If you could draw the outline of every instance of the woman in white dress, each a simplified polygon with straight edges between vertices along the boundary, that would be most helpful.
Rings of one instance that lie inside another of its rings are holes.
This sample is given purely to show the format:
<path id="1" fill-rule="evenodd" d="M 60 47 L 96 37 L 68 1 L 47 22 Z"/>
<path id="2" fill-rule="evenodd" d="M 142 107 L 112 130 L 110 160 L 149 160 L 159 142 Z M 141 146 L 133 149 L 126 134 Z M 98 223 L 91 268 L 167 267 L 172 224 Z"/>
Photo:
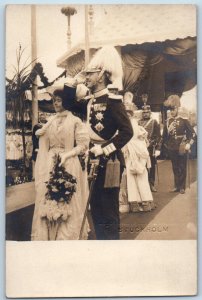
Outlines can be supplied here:
<path id="1" fill-rule="evenodd" d="M 20 148 L 20 144 L 18 140 L 17 135 L 14 134 L 13 136 L 12 133 L 9 137 L 7 144 L 7 159 L 12 160 L 18 160 L 22 158 L 22 154 Z"/>
<path id="2" fill-rule="evenodd" d="M 148 178 L 148 173 L 147 168 L 151 167 L 150 162 L 149 154 L 147 148 L 147 132 L 143 127 L 138 125 L 138 122 L 135 111 L 135 105 L 131 102 L 126 102 L 125 105 L 127 113 L 130 118 L 134 133 L 133 137 L 126 146 L 122 149 L 124 153 L 126 164 L 125 174 L 123 176 L 123 180 L 122 187 L 121 191 L 122 193 L 121 197 L 127 199 L 125 206 L 125 212 L 131 211 L 132 212 L 145 211 L 149 211 L 154 208 L 153 197 L 150 188 Z M 121 208 L 121 202 L 120 205 Z"/>
<path id="3" fill-rule="evenodd" d="M 53 99 L 56 115 L 50 118 L 48 122 L 40 129 L 35 132 L 39 137 L 39 151 L 37 157 L 35 168 L 35 181 L 36 199 L 32 227 L 32 240 L 49 240 L 48 228 L 46 220 L 42 216 L 42 212 L 45 201 L 45 195 L 47 191 L 45 182 L 49 180 L 51 171 L 53 167 L 53 158 L 55 154 L 59 154 L 61 158 L 61 163 L 65 168 L 65 170 L 77 179 L 76 191 L 73 195 L 69 205 L 71 208 L 71 214 L 67 220 L 60 223 L 55 240 L 75 240 L 79 239 L 79 235 L 86 205 L 88 194 L 87 172 L 82 170 L 78 155 L 84 153 L 88 149 L 89 141 L 88 132 L 84 123 L 77 117 L 73 115 L 71 111 L 68 110 L 68 99 L 65 99 L 63 95 L 63 90 L 57 89 L 54 93 Z M 88 233 L 88 225 L 86 221 L 83 232 L 82 239 L 87 239 Z M 75 97 L 75 95 L 70 95 L 69 97 Z"/>

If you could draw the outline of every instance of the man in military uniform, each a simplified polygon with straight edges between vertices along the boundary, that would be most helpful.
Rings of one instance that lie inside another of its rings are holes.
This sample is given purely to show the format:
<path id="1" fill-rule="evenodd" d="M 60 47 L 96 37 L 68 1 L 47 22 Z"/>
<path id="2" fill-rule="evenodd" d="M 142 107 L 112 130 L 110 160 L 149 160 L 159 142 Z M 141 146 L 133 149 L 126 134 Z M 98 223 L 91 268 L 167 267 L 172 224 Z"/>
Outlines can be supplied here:
<path id="1" fill-rule="evenodd" d="M 172 192 L 179 192 L 183 195 L 185 193 L 186 181 L 187 156 L 187 151 L 189 151 L 192 144 L 194 143 L 195 133 L 193 129 L 188 120 L 183 118 L 178 115 L 178 109 L 180 105 L 180 99 L 178 95 L 171 95 L 163 104 L 170 109 L 170 118 L 168 118 L 166 123 L 164 127 L 163 136 L 163 142 L 167 150 L 172 163 L 172 167 L 174 175 L 174 182 L 175 186 Z"/>
<path id="2" fill-rule="evenodd" d="M 35 125 L 34 125 L 32 133 L 32 161 L 33 175 L 33 179 L 35 178 L 34 174 L 35 164 L 37 156 L 39 149 L 39 139 L 35 134 L 38 129 L 39 129 L 47 122 L 45 114 L 42 112 L 40 113 L 39 114 L 39 123 L 38 123 Z"/>
<path id="3" fill-rule="evenodd" d="M 97 239 L 101 240 L 114 239 L 119 239 L 119 196 L 121 175 L 124 167 L 124 158 L 121 149 L 133 137 L 133 131 L 131 124 L 124 107 L 121 96 L 113 91 L 118 89 L 111 86 L 110 93 L 106 85 L 113 83 L 117 84 L 122 82 L 122 70 L 120 57 L 115 49 L 109 51 L 102 48 L 92 60 L 85 71 L 86 81 L 86 85 L 92 93 L 90 100 L 84 101 L 80 101 L 76 106 L 80 105 L 82 113 L 87 111 L 87 124 L 91 141 L 90 146 L 90 158 L 99 158 L 99 165 L 98 174 L 94 186 L 90 203 L 92 218 Z M 115 71 L 114 68 L 119 68 L 119 77 L 115 81 L 113 76 Z M 109 57 L 111 54 L 111 66 L 109 66 Z M 107 64 L 105 61 L 106 57 L 108 60 Z M 113 60 L 117 59 L 116 64 Z M 65 86 L 66 91 L 69 87 Z"/>
<path id="4" fill-rule="evenodd" d="M 160 155 L 161 143 L 161 141 L 160 126 L 156 120 L 151 118 L 151 109 L 149 105 L 146 105 L 147 99 L 147 94 L 145 94 L 141 97 L 143 98 L 144 105 L 142 108 L 142 117 L 140 121 L 139 119 L 139 125 L 145 128 L 145 129 L 148 133 L 148 136 L 147 136 L 149 144 L 148 147 L 151 163 L 151 167 L 148 171 L 150 187 L 152 192 L 157 192 L 156 188 L 155 187 L 155 171 L 157 162 L 156 157 Z"/>

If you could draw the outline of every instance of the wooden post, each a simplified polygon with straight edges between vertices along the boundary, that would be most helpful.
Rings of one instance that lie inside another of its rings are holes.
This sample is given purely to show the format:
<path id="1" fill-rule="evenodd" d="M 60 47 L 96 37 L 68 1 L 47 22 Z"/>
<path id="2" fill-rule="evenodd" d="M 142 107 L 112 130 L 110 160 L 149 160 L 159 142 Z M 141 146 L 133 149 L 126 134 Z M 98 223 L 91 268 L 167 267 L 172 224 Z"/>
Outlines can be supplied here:
<path id="1" fill-rule="evenodd" d="M 61 13 L 65 15 L 67 18 L 67 27 L 68 25 L 67 34 L 67 49 L 70 50 L 71 46 L 71 33 L 70 20 L 71 16 L 72 16 L 77 13 L 77 11 L 74 7 L 70 6 L 66 6 L 68 7 L 64 7 L 61 9 Z"/>
<path id="2" fill-rule="evenodd" d="M 37 57 L 37 48 L 36 29 L 36 7 L 35 5 L 31 5 L 31 54 L 32 64 L 32 68 L 35 66 Z M 32 129 L 38 122 L 38 93 L 37 80 L 37 76 L 32 86 Z M 33 160 L 32 162 L 32 177 L 34 180 L 35 176 L 34 177 L 35 170 L 35 164 Z"/>
<path id="3" fill-rule="evenodd" d="M 68 30 L 67 28 L 67 49 L 70 50 L 71 48 L 71 33 L 70 20 L 71 16 L 69 14 L 67 17 Z"/>
<path id="4" fill-rule="evenodd" d="M 88 13 L 89 17 L 89 35 L 92 36 L 94 32 L 94 22 L 93 18 L 94 14 L 93 6 L 91 5 L 89 5 Z"/>
<path id="5" fill-rule="evenodd" d="M 89 29 L 88 14 L 88 10 L 89 6 L 87 5 L 85 5 L 85 66 L 87 66 L 89 62 Z"/>
<path id="6" fill-rule="evenodd" d="M 36 5 L 31 5 L 31 54 L 32 64 L 32 68 L 35 66 L 37 57 L 37 48 L 36 29 Z M 32 129 L 38 122 L 38 95 L 37 78 L 36 78 L 32 87 Z"/>

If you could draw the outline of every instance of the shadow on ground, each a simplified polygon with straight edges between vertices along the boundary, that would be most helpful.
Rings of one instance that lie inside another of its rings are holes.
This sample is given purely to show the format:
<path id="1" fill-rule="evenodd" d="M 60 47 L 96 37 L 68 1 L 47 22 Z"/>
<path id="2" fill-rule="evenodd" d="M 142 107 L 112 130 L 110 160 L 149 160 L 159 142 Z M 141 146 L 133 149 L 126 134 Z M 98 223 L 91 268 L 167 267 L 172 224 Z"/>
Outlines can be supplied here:
<path id="1" fill-rule="evenodd" d="M 121 214 L 121 220 L 120 233 L 121 239 L 126 240 L 132 240 L 137 239 L 138 235 L 142 232 L 147 231 L 152 231 L 152 228 L 148 227 L 148 225 L 159 213 L 162 210 L 169 204 L 178 193 L 172 193 L 168 192 L 174 187 L 172 186 L 173 180 L 173 174 L 171 169 L 171 165 L 170 161 L 163 161 L 158 164 L 159 174 L 159 184 L 157 185 L 158 193 L 153 193 L 154 201 L 157 207 L 150 212 L 146 212 L 126 213 Z M 197 160 L 190 160 L 190 184 L 196 181 L 197 177 Z M 176 219 L 176 223 L 172 224 L 175 231 L 176 229 L 175 239 L 189 239 L 194 235 L 189 235 L 189 233 L 183 232 L 183 236 L 179 231 L 179 234 L 177 233 L 178 229 L 178 224 L 182 221 Z M 190 218 L 196 221 L 197 215 L 197 209 L 195 199 L 190 199 L 193 203 L 192 209 L 187 212 Z M 167 230 L 167 220 L 161 224 L 153 229 L 161 233 Z M 152 234 L 148 234 L 146 239 L 153 239 Z M 183 194 L 182 197 L 186 197 L 186 194 Z M 186 228 L 183 229 L 186 231 Z"/>
<path id="2" fill-rule="evenodd" d="M 138 235 L 143 231 L 147 229 L 148 224 L 168 205 L 177 194 L 175 193 L 169 193 L 169 191 L 172 187 L 173 177 L 170 161 L 164 161 L 158 164 L 159 168 L 159 177 L 158 192 L 153 194 L 155 203 L 158 207 L 156 209 L 150 212 L 146 212 L 132 213 L 121 214 L 121 229 L 120 235 L 122 240 L 131 240 L 138 239 Z M 23 241 L 29 241 L 31 238 L 31 226 L 34 208 L 34 205 L 31 205 L 25 208 L 20 209 L 6 215 L 6 240 Z M 190 160 L 190 183 L 196 181 L 197 174 L 196 170 L 197 166 L 197 160 Z M 193 204 L 193 209 L 192 209 L 186 213 L 191 214 L 192 219 L 196 220 L 197 208 L 195 202 Z M 186 236 L 186 232 L 182 237 L 176 230 L 176 239 L 191 239 L 190 236 Z M 91 240 L 95 239 L 95 236 L 92 232 Z M 176 224 L 173 225 L 177 228 L 177 222 L 180 222 L 180 220 L 176 220 Z M 90 223 L 92 222 L 90 217 L 89 219 Z M 163 223 L 161 229 L 159 230 L 163 230 Z M 166 226 L 166 219 L 165 224 Z"/>

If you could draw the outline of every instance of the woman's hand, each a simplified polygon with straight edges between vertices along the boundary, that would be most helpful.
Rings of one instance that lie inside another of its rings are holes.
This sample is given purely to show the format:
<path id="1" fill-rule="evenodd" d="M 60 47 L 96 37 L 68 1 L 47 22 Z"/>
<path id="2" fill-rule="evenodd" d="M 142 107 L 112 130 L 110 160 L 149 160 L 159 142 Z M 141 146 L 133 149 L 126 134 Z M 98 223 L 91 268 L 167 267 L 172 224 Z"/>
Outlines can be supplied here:
<path id="1" fill-rule="evenodd" d="M 47 123 L 46 122 L 43 126 L 42 124 L 42 127 L 35 132 L 35 134 L 38 138 L 39 137 L 45 134 L 47 130 L 54 120 L 55 120 L 56 116 L 55 114 L 54 116 L 50 117 L 50 118 Z"/>
<path id="2" fill-rule="evenodd" d="M 60 166 L 66 163 L 67 160 L 71 157 L 75 155 L 75 151 L 73 150 L 71 151 L 70 151 L 66 153 L 60 153 L 61 161 L 59 165 Z"/>

